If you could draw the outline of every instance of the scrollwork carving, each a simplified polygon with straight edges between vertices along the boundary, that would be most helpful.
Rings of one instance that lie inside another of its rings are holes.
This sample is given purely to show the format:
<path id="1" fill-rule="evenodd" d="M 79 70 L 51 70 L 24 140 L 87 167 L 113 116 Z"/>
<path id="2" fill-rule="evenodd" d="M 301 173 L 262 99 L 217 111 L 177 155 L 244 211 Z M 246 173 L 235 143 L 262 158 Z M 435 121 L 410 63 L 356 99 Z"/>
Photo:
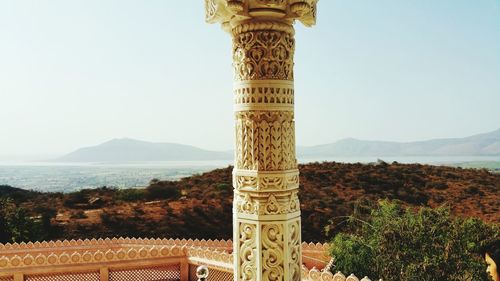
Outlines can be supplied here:
<path id="1" fill-rule="evenodd" d="M 284 232 L 282 224 L 264 224 L 262 227 L 262 257 L 263 261 L 262 270 L 263 280 L 271 280 L 273 281 L 284 280 Z"/>
<path id="2" fill-rule="evenodd" d="M 250 281 L 257 280 L 256 265 L 257 246 L 256 241 L 256 225 L 247 223 L 240 223 L 239 228 L 240 235 L 239 240 L 240 247 L 239 248 L 239 254 L 240 266 L 241 268 L 240 273 L 239 280 L 246 280 Z"/>
<path id="3" fill-rule="evenodd" d="M 296 281 L 300 281 L 301 277 L 301 267 L 300 269 L 301 261 L 301 256 L 300 252 L 301 248 L 301 235 L 300 220 L 296 220 L 288 224 L 288 252 L 289 256 L 288 263 L 290 275 L 290 280 Z"/>

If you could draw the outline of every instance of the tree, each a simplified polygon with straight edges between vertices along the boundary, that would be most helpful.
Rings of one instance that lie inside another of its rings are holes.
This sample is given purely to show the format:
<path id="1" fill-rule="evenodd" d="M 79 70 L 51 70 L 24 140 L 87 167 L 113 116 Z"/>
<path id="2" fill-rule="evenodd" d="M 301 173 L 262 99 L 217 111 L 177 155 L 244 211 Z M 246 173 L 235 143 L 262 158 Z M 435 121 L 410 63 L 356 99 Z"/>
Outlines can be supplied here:
<path id="1" fill-rule="evenodd" d="M 500 236 L 500 229 L 498 225 L 489 225 L 476 218 L 455 218 L 450 215 L 450 209 L 443 207 L 435 208 L 406 209 L 397 204 L 386 201 L 380 201 L 378 207 L 374 208 L 366 221 L 352 216 L 350 220 L 355 226 L 353 232 L 336 234 L 331 244 L 331 253 L 336 261 L 334 270 L 338 270 L 363 276 L 367 275 L 372 279 L 417 281 L 446 280 L 488 280 L 484 268 L 482 257 L 476 254 L 482 243 L 492 237 Z"/>
<path id="2" fill-rule="evenodd" d="M 0 201 L 0 243 L 15 242 L 23 242 L 40 240 L 38 239 L 40 232 L 40 225 L 28 216 L 25 209 L 17 207 L 10 199 L 2 198 Z"/>

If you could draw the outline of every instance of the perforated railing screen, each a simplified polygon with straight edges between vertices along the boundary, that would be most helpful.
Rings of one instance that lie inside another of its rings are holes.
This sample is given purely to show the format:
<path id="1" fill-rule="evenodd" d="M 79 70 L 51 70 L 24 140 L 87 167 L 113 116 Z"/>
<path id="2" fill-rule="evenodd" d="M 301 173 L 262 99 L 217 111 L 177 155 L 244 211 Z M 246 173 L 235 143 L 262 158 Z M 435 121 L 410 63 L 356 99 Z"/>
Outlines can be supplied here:
<path id="1" fill-rule="evenodd" d="M 51 274 L 29 275 L 25 277 L 25 281 L 99 281 L 100 279 L 99 272 L 81 272 L 79 273 L 63 273 Z"/>
<path id="2" fill-rule="evenodd" d="M 12 281 L 14 280 L 12 276 L 0 276 L 0 281 Z"/>
<path id="3" fill-rule="evenodd" d="M 209 275 L 207 279 L 207 281 L 233 281 L 233 273 L 231 273 L 215 269 L 209 267 Z M 189 280 L 192 281 L 197 281 L 196 272 L 196 270 L 198 266 L 194 265 L 190 265 L 189 268 Z"/>
<path id="4" fill-rule="evenodd" d="M 158 267 L 138 268 L 134 269 L 112 270 L 109 271 L 109 281 L 126 281 L 130 280 L 141 281 L 180 281 L 180 267 L 179 263 L 174 265 L 170 265 Z"/>

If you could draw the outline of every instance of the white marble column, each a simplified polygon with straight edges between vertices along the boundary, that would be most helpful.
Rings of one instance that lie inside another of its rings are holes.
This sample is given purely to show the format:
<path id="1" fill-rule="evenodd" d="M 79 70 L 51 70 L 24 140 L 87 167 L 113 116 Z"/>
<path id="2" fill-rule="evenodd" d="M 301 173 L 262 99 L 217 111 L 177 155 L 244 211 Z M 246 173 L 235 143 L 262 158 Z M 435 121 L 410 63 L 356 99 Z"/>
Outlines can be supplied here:
<path id="1" fill-rule="evenodd" d="M 233 230 L 235 273 L 235 280 L 300 280 L 301 260 L 301 236 L 300 205 L 298 197 L 299 177 L 295 152 L 293 61 L 295 43 L 293 23 L 296 19 L 309 26 L 315 23 L 316 0 L 238 0 L 206 0 L 206 20 L 211 23 L 218 22 L 232 35 L 233 45 L 235 137 L 235 167 L 233 171 L 234 202 L 233 207 Z"/>

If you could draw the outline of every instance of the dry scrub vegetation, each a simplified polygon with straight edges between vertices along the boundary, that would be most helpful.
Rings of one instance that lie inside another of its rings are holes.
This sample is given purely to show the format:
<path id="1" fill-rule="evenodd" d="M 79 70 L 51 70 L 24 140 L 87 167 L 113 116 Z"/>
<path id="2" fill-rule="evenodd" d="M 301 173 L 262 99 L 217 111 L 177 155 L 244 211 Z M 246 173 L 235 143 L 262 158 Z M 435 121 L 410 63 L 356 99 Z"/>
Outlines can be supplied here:
<path id="1" fill-rule="evenodd" d="M 232 227 L 232 195 L 231 178 L 232 166 L 174 181 L 164 181 L 152 180 L 147 189 L 128 189 L 122 190 L 106 187 L 65 194 L 31 192 L 0 185 L 0 198 L 11 198 L 9 203 L 26 210 L 27 215 L 34 221 L 45 221 L 38 226 L 37 237 L 20 238 L 16 240 L 69 239 L 118 236 L 141 237 L 171 237 L 223 239 L 231 239 Z M 403 205 L 436 207 L 444 205 L 449 206 L 453 215 L 468 217 L 477 217 L 487 222 L 500 223 L 498 204 L 500 197 L 500 174 L 483 170 L 412 164 L 387 163 L 369 164 L 347 164 L 331 162 L 300 164 L 300 196 L 302 213 L 303 241 L 327 241 L 346 227 L 337 219 L 352 214 L 357 205 L 374 205 L 380 199 L 400 200 Z"/>

